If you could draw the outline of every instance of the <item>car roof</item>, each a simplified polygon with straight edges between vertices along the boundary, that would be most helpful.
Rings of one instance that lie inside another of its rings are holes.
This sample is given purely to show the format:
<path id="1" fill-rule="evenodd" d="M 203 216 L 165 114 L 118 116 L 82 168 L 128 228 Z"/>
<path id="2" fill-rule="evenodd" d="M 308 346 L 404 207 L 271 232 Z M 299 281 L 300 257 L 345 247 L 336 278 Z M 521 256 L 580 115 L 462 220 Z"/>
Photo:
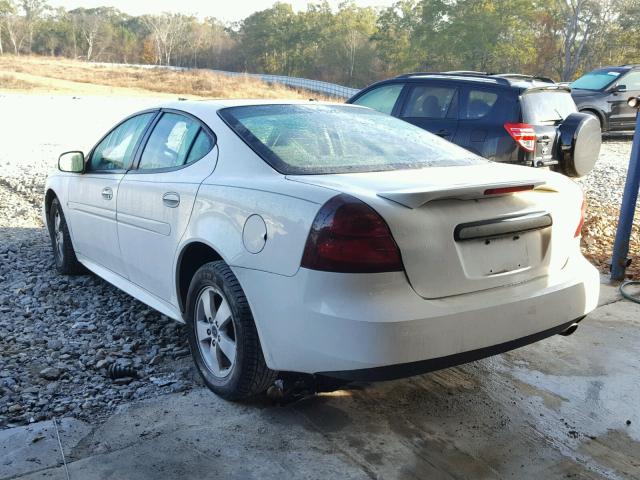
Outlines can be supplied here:
<path id="1" fill-rule="evenodd" d="M 419 72 L 409 73 L 375 83 L 360 91 L 357 95 L 374 86 L 390 83 L 411 82 L 418 82 L 422 80 L 430 80 L 453 81 L 474 84 L 492 85 L 498 87 L 515 90 L 521 93 L 528 90 L 543 90 L 548 89 L 569 91 L 567 87 L 556 83 L 547 77 L 518 74 L 513 73 L 495 74 L 471 71 L 450 71 L 448 72 Z"/>
<path id="2" fill-rule="evenodd" d="M 323 102 L 312 100 L 273 99 L 216 99 L 188 100 L 184 99 L 160 104 L 155 108 L 164 108 L 188 111 L 195 109 L 200 111 L 203 107 L 216 111 L 225 108 L 243 106 L 268 105 L 336 105 L 336 103 L 330 102 Z"/>

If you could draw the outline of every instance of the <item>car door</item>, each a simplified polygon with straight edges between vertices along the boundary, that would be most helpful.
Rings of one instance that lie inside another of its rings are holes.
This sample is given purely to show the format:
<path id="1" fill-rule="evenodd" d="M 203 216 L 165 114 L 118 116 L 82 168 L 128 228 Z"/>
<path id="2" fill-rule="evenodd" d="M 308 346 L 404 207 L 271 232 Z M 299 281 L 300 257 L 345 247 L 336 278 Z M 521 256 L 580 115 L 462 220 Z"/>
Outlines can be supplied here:
<path id="1" fill-rule="evenodd" d="M 69 187 L 68 200 L 68 216 L 76 252 L 87 259 L 118 274 L 126 276 L 120 253 L 116 220 L 116 204 L 119 185 L 126 171 L 130 166 L 136 150 L 146 129 L 157 112 L 151 111 L 128 118 L 109 132 L 94 148 L 88 156 L 84 174 L 76 176 Z"/>
<path id="2" fill-rule="evenodd" d="M 627 102 L 630 97 L 640 95 L 640 71 L 631 71 L 618 80 L 617 86 L 625 86 L 627 90 L 620 92 L 614 92 L 610 93 L 609 100 L 611 104 L 611 110 L 610 123 L 612 129 L 621 130 L 631 130 L 635 128 L 635 123 L 637 110 L 629 106 Z"/>
<path id="3" fill-rule="evenodd" d="M 456 85 L 443 84 L 435 82 L 417 83 L 408 85 L 408 91 L 403 95 L 404 101 L 399 111 L 399 117 L 404 120 L 448 140 L 453 141 L 458 127 L 458 89 Z"/>
<path id="4" fill-rule="evenodd" d="M 500 89 L 473 85 L 468 85 L 461 88 L 459 92 L 459 119 L 458 128 L 455 139 L 455 143 L 479 155 L 495 160 L 501 160 L 496 157 L 498 150 L 497 146 L 500 139 L 508 135 L 503 125 L 511 120 L 515 121 L 515 115 L 517 97 L 509 92 Z M 511 97 L 511 103 L 507 105 L 506 97 Z"/>
<path id="5" fill-rule="evenodd" d="M 122 254 L 130 281 L 172 305 L 175 299 L 173 264 L 178 243 L 187 226 L 198 189 L 203 180 L 213 172 L 216 162 L 215 137 L 209 128 L 195 118 L 185 113 L 171 110 L 163 110 L 148 133 L 137 156 L 135 168 L 126 173 L 118 190 L 117 225 Z"/>

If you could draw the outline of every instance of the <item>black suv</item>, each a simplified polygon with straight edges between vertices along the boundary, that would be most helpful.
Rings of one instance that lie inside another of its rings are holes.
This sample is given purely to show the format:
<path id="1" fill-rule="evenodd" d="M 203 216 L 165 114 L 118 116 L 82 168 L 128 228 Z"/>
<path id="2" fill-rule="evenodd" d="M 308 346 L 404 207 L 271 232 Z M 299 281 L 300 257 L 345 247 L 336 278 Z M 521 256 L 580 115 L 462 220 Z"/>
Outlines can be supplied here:
<path id="1" fill-rule="evenodd" d="M 572 96 L 580 112 L 588 113 L 595 116 L 599 121 L 603 131 L 623 131 L 634 130 L 637 110 L 627 105 L 628 98 L 640 95 L 640 65 L 625 65 L 614 67 L 605 67 L 587 73 L 569 85 L 572 90 Z"/>
<path id="2" fill-rule="evenodd" d="M 376 83 L 360 91 L 346 102 L 365 106 L 400 118 L 442 137 L 490 160 L 540 167 L 548 166 L 570 176 L 584 176 L 593 168 L 599 154 L 601 135 L 598 121 L 590 115 L 578 113 L 568 87 L 556 84 L 546 78 L 512 74 L 488 74 L 477 72 L 456 72 L 441 73 L 412 73 Z"/>

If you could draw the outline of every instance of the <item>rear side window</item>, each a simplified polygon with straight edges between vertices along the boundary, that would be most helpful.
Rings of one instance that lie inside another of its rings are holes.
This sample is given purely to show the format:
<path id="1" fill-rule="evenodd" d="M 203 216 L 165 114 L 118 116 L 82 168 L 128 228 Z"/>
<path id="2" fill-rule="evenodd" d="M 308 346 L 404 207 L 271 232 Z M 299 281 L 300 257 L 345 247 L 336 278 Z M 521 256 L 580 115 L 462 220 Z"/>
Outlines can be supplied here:
<path id="1" fill-rule="evenodd" d="M 120 170 L 129 168 L 133 151 L 148 123 L 155 114 L 155 112 L 151 112 L 135 116 L 125 121 L 110 132 L 95 148 L 91 157 L 89 168 L 91 171 Z"/>
<path id="2" fill-rule="evenodd" d="M 523 122 L 533 124 L 552 124 L 557 123 L 563 120 L 571 114 L 577 111 L 576 106 L 569 92 L 563 91 L 556 91 L 543 90 L 526 93 L 521 96 Z"/>
<path id="3" fill-rule="evenodd" d="M 355 104 L 368 107 L 386 114 L 391 114 L 395 104 L 405 84 L 391 84 L 372 89 L 372 90 L 366 93 L 353 102 Z"/>
<path id="4" fill-rule="evenodd" d="M 457 104 L 456 88 L 425 85 L 423 86 L 417 86 L 413 88 L 406 103 L 401 116 L 407 118 L 431 118 L 436 119 L 455 118 L 455 112 Z"/>
<path id="5" fill-rule="evenodd" d="M 140 160 L 138 169 L 142 170 L 159 169 L 182 166 L 186 164 L 197 160 L 206 154 L 203 149 L 213 146 L 208 144 L 200 137 L 201 127 L 197 121 L 183 115 L 168 112 L 163 114 L 155 126 L 148 140 Z M 191 155 L 192 147 L 197 143 L 198 151 Z"/>
<path id="6" fill-rule="evenodd" d="M 191 163 L 196 161 L 205 156 L 213 147 L 213 141 L 209 134 L 201 129 L 192 146 L 186 161 L 186 163 Z"/>
<path id="7" fill-rule="evenodd" d="M 480 119 L 488 115 L 491 110 L 492 110 L 498 99 L 498 94 L 493 92 L 478 90 L 470 90 L 467 102 L 467 108 L 464 116 L 462 117 L 471 120 Z"/>

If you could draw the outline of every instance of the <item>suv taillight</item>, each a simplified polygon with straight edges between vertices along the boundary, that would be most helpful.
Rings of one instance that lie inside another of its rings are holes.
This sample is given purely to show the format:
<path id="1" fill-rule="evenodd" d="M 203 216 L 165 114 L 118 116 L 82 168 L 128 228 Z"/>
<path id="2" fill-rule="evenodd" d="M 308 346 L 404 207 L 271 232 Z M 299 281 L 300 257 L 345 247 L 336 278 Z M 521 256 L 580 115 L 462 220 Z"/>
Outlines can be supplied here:
<path id="1" fill-rule="evenodd" d="M 323 205 L 315 218 L 304 249 L 301 266 L 309 269 L 345 273 L 372 273 L 396 271 L 402 271 L 403 267 L 400 252 L 384 219 L 374 210 L 362 201 L 345 194 L 341 194 L 332 198 Z"/>
<path id="2" fill-rule="evenodd" d="M 533 152 L 535 149 L 536 134 L 534 128 L 530 124 L 522 123 L 505 123 L 504 127 L 510 135 L 522 149 L 528 152 Z"/>

